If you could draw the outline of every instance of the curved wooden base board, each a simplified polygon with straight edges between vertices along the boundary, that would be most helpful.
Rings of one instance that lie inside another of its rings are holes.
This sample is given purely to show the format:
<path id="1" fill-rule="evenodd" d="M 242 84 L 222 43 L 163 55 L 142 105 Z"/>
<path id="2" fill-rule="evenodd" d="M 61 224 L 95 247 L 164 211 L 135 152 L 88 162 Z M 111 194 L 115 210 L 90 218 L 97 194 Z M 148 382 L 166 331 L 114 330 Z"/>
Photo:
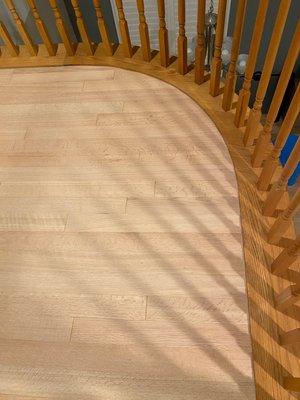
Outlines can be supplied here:
<path id="1" fill-rule="evenodd" d="M 286 247 L 295 236 L 293 225 L 289 230 L 288 235 L 278 246 L 268 245 L 267 240 L 267 231 L 275 219 L 263 217 L 261 211 L 265 193 L 257 190 L 256 183 L 260 169 L 253 169 L 251 165 L 251 149 L 243 147 L 243 130 L 234 126 L 234 112 L 223 112 L 222 107 L 222 97 L 210 97 L 208 81 L 200 86 L 194 83 L 193 70 L 184 76 L 177 73 L 176 62 L 170 65 L 167 69 L 160 66 L 160 58 L 158 53 L 149 64 L 143 60 L 139 49 L 131 59 L 124 58 L 120 49 L 116 50 L 114 56 L 107 57 L 100 46 L 93 56 L 85 56 L 83 47 L 79 46 L 75 56 L 70 57 L 66 55 L 62 45 L 58 45 L 58 54 L 54 57 L 49 57 L 44 47 L 40 45 L 38 57 L 29 57 L 24 48 L 20 48 L 20 55 L 14 58 L 7 55 L 4 49 L 0 58 L 0 68 L 75 65 L 104 65 L 122 68 L 146 74 L 164 81 L 178 88 L 192 98 L 210 117 L 216 125 L 228 147 L 235 169 L 238 183 L 244 246 L 250 325 L 253 349 L 253 361 L 257 394 L 257 399 L 270 400 L 278 400 L 297 399 L 296 395 L 287 392 L 282 385 L 284 377 L 295 376 L 300 377 L 300 358 L 296 351 L 288 350 L 281 347 L 279 343 L 279 332 L 292 330 L 299 327 L 299 314 L 297 306 L 293 306 L 283 313 L 276 310 L 274 304 L 275 296 L 284 289 L 290 286 L 290 282 L 299 282 L 298 274 L 299 262 L 294 265 L 288 276 L 282 277 L 273 276 L 270 272 L 270 266 L 275 257 Z M 289 198 L 285 198 L 282 204 L 284 208 Z"/>

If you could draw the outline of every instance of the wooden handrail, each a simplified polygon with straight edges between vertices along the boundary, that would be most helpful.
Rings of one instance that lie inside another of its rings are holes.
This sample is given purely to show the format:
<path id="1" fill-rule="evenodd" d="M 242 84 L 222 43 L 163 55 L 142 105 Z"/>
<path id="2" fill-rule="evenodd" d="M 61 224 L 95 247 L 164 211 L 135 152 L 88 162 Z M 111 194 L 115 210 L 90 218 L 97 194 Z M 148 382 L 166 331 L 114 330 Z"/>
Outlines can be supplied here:
<path id="1" fill-rule="evenodd" d="M 252 145 L 258 134 L 259 125 L 261 117 L 261 111 L 264 98 L 268 87 L 280 42 L 280 41 L 285 25 L 291 2 L 291 0 L 281 0 L 280 6 L 267 52 L 261 77 L 257 91 L 255 102 L 251 111 L 247 122 L 244 140 L 244 144 L 247 146 Z"/>
<path id="2" fill-rule="evenodd" d="M 298 210 L 300 206 L 300 189 L 298 189 L 296 193 L 291 200 L 289 205 L 279 216 L 271 228 L 268 235 L 268 242 L 274 244 L 278 243 L 289 227 L 292 219 Z"/>
<path id="3" fill-rule="evenodd" d="M 15 45 L 15 44 L 12 39 L 7 30 L 6 26 L 0 21 L 0 35 L 6 46 L 7 46 L 8 50 L 12 57 L 15 57 L 19 55 L 19 46 Z M 1 51 L 0 53 L 1 55 Z"/>
<path id="4" fill-rule="evenodd" d="M 286 272 L 286 271 L 297 259 L 300 254 L 300 236 L 298 236 L 292 245 L 287 248 L 281 252 L 279 256 L 274 260 L 271 266 L 271 272 L 277 275 L 280 275 Z"/>
<path id="5" fill-rule="evenodd" d="M 120 31 L 122 42 L 122 47 L 125 57 L 131 58 L 133 54 L 133 52 L 129 31 L 128 24 L 126 19 L 125 16 L 122 0 L 115 0 L 118 12 L 119 22 Z"/>
<path id="6" fill-rule="evenodd" d="M 71 56 L 75 54 L 77 46 L 77 44 L 71 42 L 70 34 L 64 22 L 60 11 L 58 7 L 57 0 L 49 0 L 50 5 L 52 9 L 55 18 L 56 26 L 57 28 L 64 45 L 67 55 Z"/>
<path id="7" fill-rule="evenodd" d="M 197 26 L 197 43 L 195 51 L 195 81 L 198 85 L 204 82 L 205 66 L 205 38 L 204 34 L 205 26 L 205 8 L 206 4 L 205 0 L 198 0 Z"/>
<path id="8" fill-rule="evenodd" d="M 149 34 L 148 25 L 146 21 L 145 13 L 144 0 L 136 0 L 137 4 L 138 11 L 139 17 L 139 29 L 141 45 L 142 55 L 144 61 L 148 61 L 148 63 L 151 59 L 151 51 Z"/>
<path id="9" fill-rule="evenodd" d="M 224 32 L 225 18 L 226 12 L 227 0 L 219 0 L 218 9 L 218 13 L 216 30 L 215 43 L 214 56 L 212 61 L 210 83 L 210 94 L 215 97 L 219 95 L 220 89 L 220 85 L 222 62 L 221 57 L 222 49 L 222 45 Z"/>
<path id="10" fill-rule="evenodd" d="M 39 12 L 36 6 L 35 0 L 27 0 L 27 2 L 31 10 L 32 14 L 34 18 L 35 24 L 41 37 L 49 55 L 51 56 L 55 56 L 57 49 L 57 45 L 53 43 L 46 27 L 39 14 Z"/>
<path id="11" fill-rule="evenodd" d="M 89 35 L 88 30 L 84 21 L 78 0 L 71 0 L 72 5 L 75 13 L 77 26 L 82 40 L 84 44 L 87 54 L 91 55 L 94 54 L 95 48 L 95 47 L 91 41 Z"/>
<path id="12" fill-rule="evenodd" d="M 178 61 L 177 59 L 178 67 L 178 72 L 183 75 L 187 73 L 187 38 L 185 32 L 185 0 L 178 0 L 178 13 L 179 31 L 177 43 L 178 51 Z"/>
<path id="13" fill-rule="evenodd" d="M 112 56 L 113 54 L 113 47 L 110 41 L 108 31 L 100 3 L 100 0 L 93 0 L 93 4 L 95 9 L 97 20 L 98 27 L 101 37 L 103 45 L 104 48 L 107 55 Z"/>
<path id="14" fill-rule="evenodd" d="M 16 24 L 16 25 L 21 37 L 25 44 L 31 56 L 36 56 L 38 51 L 38 46 L 35 44 L 33 42 L 25 27 L 25 26 L 18 13 L 16 9 L 12 0 L 5 0 L 7 6 Z"/>
<path id="15" fill-rule="evenodd" d="M 254 151 L 252 158 L 252 165 L 255 167 L 260 167 L 265 159 L 266 154 L 266 150 L 271 140 L 272 129 L 277 116 L 292 73 L 294 67 L 300 50 L 300 22 L 299 22 L 292 41 L 279 79 L 268 113 L 265 125 L 263 131 L 261 132 L 256 145 Z"/>
<path id="16" fill-rule="evenodd" d="M 280 130 L 278 135 L 276 139 L 274 147 L 267 159 L 265 163 L 257 184 L 258 188 L 261 190 L 267 190 L 277 167 L 278 166 L 280 153 L 295 122 L 300 110 L 300 85 L 298 85 L 296 92 L 293 98 Z"/>
<path id="17" fill-rule="evenodd" d="M 266 15 L 269 3 L 269 0 L 260 0 L 259 6 L 257 14 L 254 28 L 253 32 L 250 46 L 248 59 L 244 79 L 243 86 L 239 93 L 239 96 L 235 116 L 235 126 L 239 127 L 244 126 L 245 122 L 246 114 L 250 98 L 251 92 L 250 93 L 252 79 L 256 64 L 256 62 L 263 32 Z"/>
<path id="18" fill-rule="evenodd" d="M 223 97 L 222 106 L 225 111 L 229 111 L 232 104 L 236 81 L 236 65 L 240 46 L 245 14 L 246 10 L 247 0 L 238 0 L 238 7 L 236 13 L 233 38 L 231 54 L 231 58 L 226 77 L 224 93 Z"/>
<path id="19" fill-rule="evenodd" d="M 165 4 L 164 0 L 159 0 L 157 1 L 158 5 L 159 27 L 159 37 L 160 57 L 160 61 L 162 66 L 164 67 L 168 67 L 169 65 L 169 47 L 168 32 L 166 24 L 165 15 Z"/>

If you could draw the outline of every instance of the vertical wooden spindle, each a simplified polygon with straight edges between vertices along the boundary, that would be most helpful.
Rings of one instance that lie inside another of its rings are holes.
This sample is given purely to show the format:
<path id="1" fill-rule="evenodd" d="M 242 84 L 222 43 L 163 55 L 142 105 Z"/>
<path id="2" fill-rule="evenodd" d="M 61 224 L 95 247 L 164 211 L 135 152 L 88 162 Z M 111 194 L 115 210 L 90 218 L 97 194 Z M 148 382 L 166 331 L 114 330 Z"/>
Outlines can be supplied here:
<path id="1" fill-rule="evenodd" d="M 261 77 L 257 91 L 254 105 L 250 112 L 246 127 L 244 138 L 244 144 L 248 146 L 252 145 L 258 134 L 259 125 L 261 117 L 261 111 L 263 102 L 272 72 L 283 31 L 290 6 L 292 0 L 281 0 L 280 6 L 267 52 Z"/>
<path id="2" fill-rule="evenodd" d="M 219 0 L 218 9 L 218 13 L 216 30 L 215 43 L 214 56 L 212 61 L 210 83 L 210 95 L 215 96 L 219 95 L 220 87 L 220 83 L 222 63 L 221 57 L 222 51 L 222 47 L 224 31 L 225 19 L 226 12 L 227 0 Z"/>
<path id="3" fill-rule="evenodd" d="M 286 346 L 298 344 L 300 343 L 300 328 L 298 328 L 293 330 L 285 332 L 284 333 L 280 335 L 280 343 L 282 346 Z"/>
<path id="4" fill-rule="evenodd" d="M 169 49 L 168 32 L 166 24 L 165 15 L 165 1 L 163 0 L 158 0 L 158 5 L 159 27 L 159 39 L 160 57 L 160 61 L 162 66 L 164 67 L 168 67 L 169 65 Z"/>
<path id="5" fill-rule="evenodd" d="M 291 223 L 292 218 L 297 212 L 300 206 L 300 190 L 299 188 L 294 196 L 293 196 L 287 209 L 282 212 L 277 219 L 271 228 L 268 235 L 268 242 L 274 244 L 278 243 L 289 227 Z"/>
<path id="6" fill-rule="evenodd" d="M 82 41 L 87 52 L 87 54 L 92 55 L 94 54 L 95 48 L 94 44 L 91 42 L 87 28 L 82 15 L 78 0 L 71 0 L 73 8 L 74 8 L 76 18 L 76 22 L 79 30 Z"/>
<path id="7" fill-rule="evenodd" d="M 14 5 L 12 0 L 5 0 L 6 4 L 9 9 L 16 24 L 17 28 L 24 43 L 29 52 L 31 56 L 36 56 L 38 51 L 38 45 L 34 44 L 30 36 L 27 31 L 23 22 L 20 18 L 18 13 Z"/>
<path id="8" fill-rule="evenodd" d="M 28 4 L 30 8 L 35 21 L 35 24 L 37 28 L 49 55 L 51 56 L 55 56 L 57 49 L 57 45 L 53 44 L 45 25 L 40 16 L 34 0 L 27 0 Z"/>
<path id="9" fill-rule="evenodd" d="M 113 48 L 109 38 L 108 30 L 104 19 L 102 9 L 100 4 L 100 0 L 93 0 L 93 2 L 96 13 L 98 28 L 100 32 L 101 37 L 103 46 L 107 55 L 113 55 Z"/>
<path id="10" fill-rule="evenodd" d="M 267 190 L 273 176 L 278 165 L 279 161 L 280 153 L 295 122 L 300 110 L 300 85 L 298 85 L 296 92 L 293 98 L 276 139 L 275 144 L 270 154 L 266 160 L 264 164 L 263 169 L 260 176 L 258 181 L 257 186 L 259 190 Z"/>
<path id="11" fill-rule="evenodd" d="M 280 275 L 284 274 L 289 267 L 297 260 L 299 255 L 300 255 L 300 236 L 298 236 L 292 245 L 281 252 L 279 256 L 275 259 L 271 265 L 271 271 L 273 274 Z"/>
<path id="12" fill-rule="evenodd" d="M 150 42 L 148 26 L 146 21 L 144 4 L 144 0 L 135 0 L 137 1 L 137 5 L 139 17 L 139 29 L 141 44 L 141 48 L 142 52 L 143 60 L 149 62 L 151 59 L 151 53 Z"/>
<path id="13" fill-rule="evenodd" d="M 244 126 L 247 109 L 250 98 L 250 93 L 252 77 L 255 69 L 257 57 L 264 27 L 265 19 L 268 7 L 269 0 L 260 0 L 250 46 L 249 52 L 249 56 L 247 62 L 244 79 L 243 86 L 239 93 L 239 96 L 234 121 L 236 126 L 239 127 Z"/>
<path id="14" fill-rule="evenodd" d="M 247 0 L 239 0 L 235 20 L 233 40 L 232 45 L 231 58 L 226 77 L 224 93 L 222 103 L 222 107 L 225 111 L 229 111 L 231 108 L 234 93 L 235 89 L 236 79 L 236 64 L 239 52 L 240 45 L 243 25 L 245 13 L 246 8 Z"/>
<path id="15" fill-rule="evenodd" d="M 260 167 L 265 159 L 267 149 L 271 140 L 272 129 L 280 108 L 291 75 L 300 50 L 300 22 L 299 22 L 295 33 L 280 76 L 269 110 L 264 128 L 261 133 L 256 144 L 252 158 L 252 165 L 255 167 Z"/>
<path id="16" fill-rule="evenodd" d="M 285 377 L 283 380 L 283 387 L 287 390 L 295 392 L 300 392 L 300 378 L 298 377 Z"/>
<path id="17" fill-rule="evenodd" d="M 292 284 L 287 287 L 280 293 L 276 295 L 275 296 L 275 306 L 277 310 L 282 312 L 292 305 L 296 303 L 300 298 L 300 288 L 298 284 Z"/>
<path id="18" fill-rule="evenodd" d="M 205 39 L 204 35 L 205 25 L 205 8 L 206 4 L 205 0 L 198 0 L 197 28 L 197 43 L 195 51 L 195 81 L 198 85 L 204 82 L 205 65 Z"/>
<path id="19" fill-rule="evenodd" d="M 276 208 L 287 189 L 288 180 L 295 170 L 300 160 L 300 140 L 298 140 L 297 143 L 289 157 L 281 173 L 279 180 L 273 185 L 271 190 L 265 202 L 263 209 L 263 214 L 267 216 L 272 216 Z"/>
<path id="20" fill-rule="evenodd" d="M 57 29 L 64 44 L 67 55 L 71 56 L 75 54 L 77 45 L 71 41 L 70 35 L 62 18 L 62 16 L 59 9 L 57 4 L 57 0 L 49 0 L 50 5 L 54 14 Z"/>
<path id="21" fill-rule="evenodd" d="M 0 23 L 0 36 L 4 42 L 7 47 L 10 54 L 12 57 L 18 56 L 19 52 L 19 47 L 16 45 L 14 43 L 12 39 L 7 30 L 6 26 L 1 22 Z"/>
<path id="22" fill-rule="evenodd" d="M 124 11 L 123 4 L 122 0 L 115 0 L 118 12 L 120 30 L 122 42 L 122 46 L 124 53 L 125 56 L 129 58 L 133 56 L 133 51 L 130 38 L 128 26 Z"/>
<path id="23" fill-rule="evenodd" d="M 179 33 L 177 42 L 178 50 L 178 57 L 177 61 L 178 65 L 178 72 L 183 75 L 187 73 L 187 38 L 185 32 L 185 0 L 178 0 L 178 15 L 179 29 Z"/>
<path id="24" fill-rule="evenodd" d="M 164 67 L 168 67 L 169 65 L 169 49 L 168 32 L 166 24 L 165 15 L 165 1 L 163 0 L 158 0 L 158 5 L 159 27 L 159 39 L 160 57 L 160 61 L 162 66 Z"/>

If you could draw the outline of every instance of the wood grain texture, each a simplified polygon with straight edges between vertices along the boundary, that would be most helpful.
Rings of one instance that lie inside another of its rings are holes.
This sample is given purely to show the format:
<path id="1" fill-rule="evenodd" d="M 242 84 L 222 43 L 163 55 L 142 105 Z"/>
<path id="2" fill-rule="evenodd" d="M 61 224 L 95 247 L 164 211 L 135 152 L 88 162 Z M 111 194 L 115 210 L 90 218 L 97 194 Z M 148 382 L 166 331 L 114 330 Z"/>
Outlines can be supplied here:
<path id="1" fill-rule="evenodd" d="M 0 393 L 2 397 L 55 398 L 155 399 L 163 394 L 164 399 L 193 399 L 199 396 L 225 400 L 224 391 L 232 399 L 254 399 L 244 271 L 237 185 L 228 151 L 212 121 L 183 93 L 149 77 L 108 67 L 97 68 L 67 67 L 62 68 L 12 70 L 8 80 L 4 85 L 9 101 L 1 106 L 0 121 L 4 126 L 3 147 L 0 156 L 0 343 Z"/>

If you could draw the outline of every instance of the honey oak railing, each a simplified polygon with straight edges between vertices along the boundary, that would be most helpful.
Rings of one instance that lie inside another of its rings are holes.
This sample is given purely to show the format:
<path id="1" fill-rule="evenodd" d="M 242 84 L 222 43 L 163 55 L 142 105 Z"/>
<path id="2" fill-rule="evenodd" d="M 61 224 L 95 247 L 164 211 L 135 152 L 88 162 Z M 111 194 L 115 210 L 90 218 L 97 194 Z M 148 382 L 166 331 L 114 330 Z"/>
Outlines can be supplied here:
<path id="1" fill-rule="evenodd" d="M 250 323 L 254 352 L 254 371 L 257 383 L 258 399 L 277 399 L 275 392 L 283 399 L 290 399 L 289 391 L 300 391 L 300 368 L 295 372 L 291 366 L 289 371 L 286 366 L 296 365 L 281 360 L 269 361 L 276 356 L 272 352 L 275 342 L 282 347 L 277 352 L 289 359 L 291 350 L 284 352 L 289 345 L 300 345 L 300 327 L 289 326 L 290 315 L 297 312 L 295 305 L 300 298 L 300 282 L 297 278 L 299 271 L 300 237 L 294 235 L 293 218 L 300 206 L 300 189 L 290 199 L 286 185 L 300 160 L 300 141 L 295 147 L 283 169 L 279 164 L 279 156 L 300 110 L 300 85 L 296 90 L 274 144 L 271 141 L 272 129 L 300 51 L 300 22 L 297 26 L 264 125 L 261 121 L 263 104 L 284 30 L 286 26 L 292 0 L 281 0 L 265 60 L 253 107 L 249 109 L 252 79 L 263 35 L 268 8 L 274 6 L 270 0 L 259 0 L 243 84 L 238 96 L 235 91 L 237 75 L 236 67 L 245 20 L 247 16 L 247 0 L 238 0 L 235 18 L 231 57 L 224 84 L 222 80 L 222 50 L 227 0 L 219 0 L 214 53 L 210 72 L 205 70 L 205 0 L 198 0 L 196 35 L 195 62 L 189 65 L 187 54 L 188 45 L 185 22 L 187 1 L 178 0 L 177 58 L 170 55 L 165 0 L 157 0 L 157 9 L 159 49 L 152 49 L 147 22 L 147 11 L 143 0 L 135 0 L 141 46 L 133 46 L 126 17 L 126 0 L 114 0 L 117 11 L 121 43 L 111 43 L 109 31 L 103 12 L 102 0 L 93 0 L 95 19 L 102 41 L 98 43 L 92 43 L 83 11 L 84 2 L 76 0 L 71 1 L 75 14 L 75 19 L 81 39 L 81 43 L 73 43 L 69 29 L 57 0 L 48 0 L 50 7 L 61 42 L 55 44 L 46 23 L 42 18 L 36 0 L 23 0 L 28 6 L 43 43 L 38 45 L 30 36 L 13 0 L 5 0 L 5 6 L 12 17 L 24 44 L 20 45 L 13 41 L 5 24 L 0 21 L 0 35 L 5 45 L 1 46 L 0 67 L 45 66 L 86 64 L 115 66 L 143 72 L 171 83 L 187 93 L 207 111 L 218 127 L 228 145 L 237 173 L 239 188 L 243 232 L 245 239 L 245 259 L 249 282 L 248 295 L 255 291 L 255 301 L 250 302 Z M 260 307 L 265 298 L 272 317 L 281 321 L 280 333 L 276 341 L 270 339 L 271 327 L 265 342 L 265 349 L 269 358 L 256 355 L 261 353 L 261 333 L 257 328 L 255 319 L 264 318 Z M 261 362 L 274 363 L 274 373 L 267 374 L 270 378 L 261 379 Z M 271 397 L 269 385 L 278 385 Z M 259 395 L 261 386 L 268 395 Z"/>

